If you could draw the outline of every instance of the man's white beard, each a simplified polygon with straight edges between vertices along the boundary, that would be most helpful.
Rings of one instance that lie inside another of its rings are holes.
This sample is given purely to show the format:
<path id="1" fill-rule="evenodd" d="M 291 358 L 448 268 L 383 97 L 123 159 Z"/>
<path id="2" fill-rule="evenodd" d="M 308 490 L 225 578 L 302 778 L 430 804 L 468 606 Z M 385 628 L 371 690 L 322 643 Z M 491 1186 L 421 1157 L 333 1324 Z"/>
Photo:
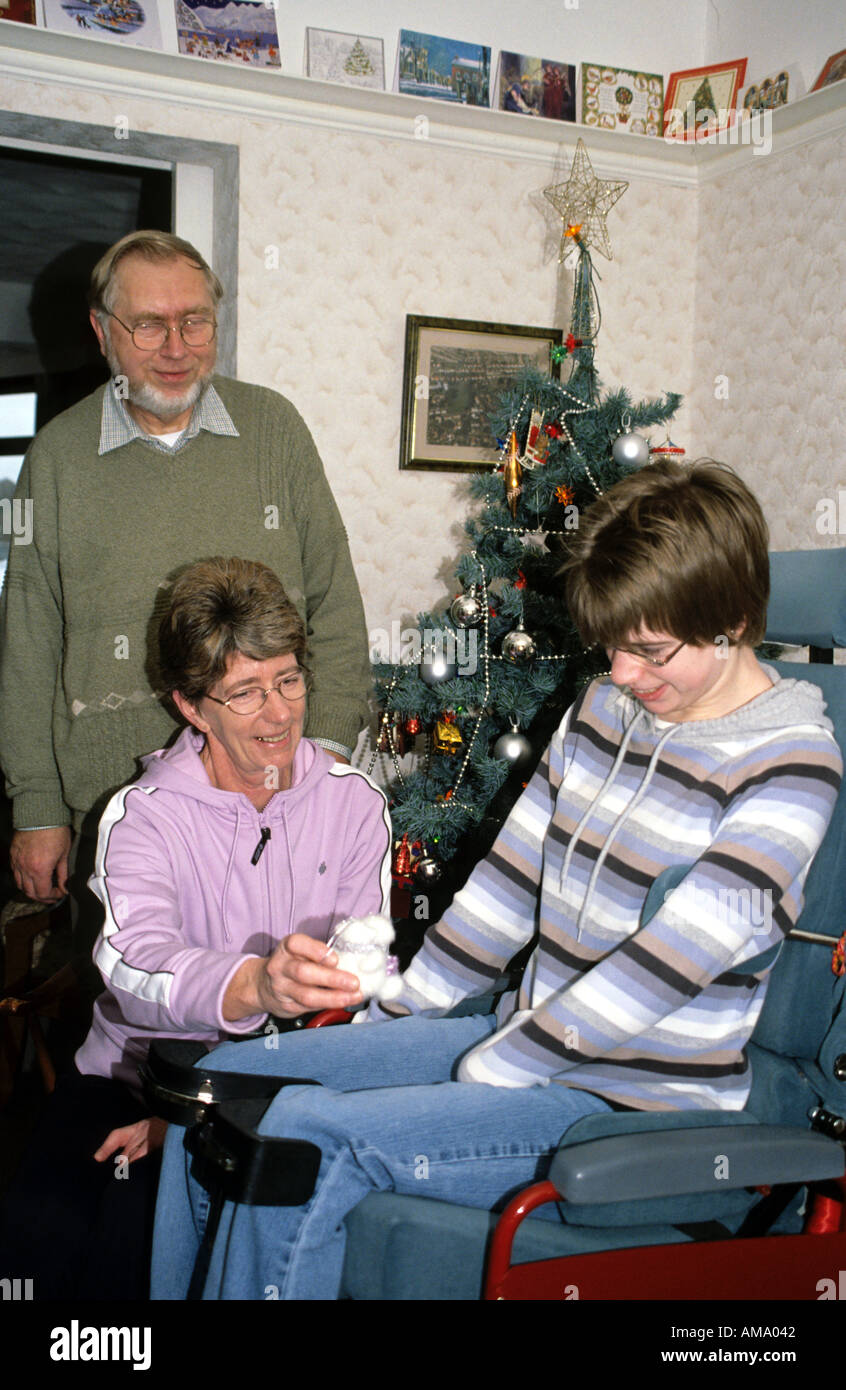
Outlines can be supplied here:
<path id="1" fill-rule="evenodd" d="M 212 373 L 211 368 L 207 371 L 180 395 L 176 397 L 165 393 L 146 383 L 133 382 L 123 370 L 106 334 L 106 357 L 108 365 L 113 377 L 126 383 L 129 392 L 125 398 L 163 423 L 174 419 L 187 410 L 192 409 L 204 389 Z"/>
<path id="2" fill-rule="evenodd" d="M 203 391 L 209 374 L 197 380 L 178 397 L 167 395 L 149 384 L 133 384 L 130 380 L 129 387 L 128 400 L 160 421 L 164 423 L 176 418 L 185 411 L 192 408 Z"/>

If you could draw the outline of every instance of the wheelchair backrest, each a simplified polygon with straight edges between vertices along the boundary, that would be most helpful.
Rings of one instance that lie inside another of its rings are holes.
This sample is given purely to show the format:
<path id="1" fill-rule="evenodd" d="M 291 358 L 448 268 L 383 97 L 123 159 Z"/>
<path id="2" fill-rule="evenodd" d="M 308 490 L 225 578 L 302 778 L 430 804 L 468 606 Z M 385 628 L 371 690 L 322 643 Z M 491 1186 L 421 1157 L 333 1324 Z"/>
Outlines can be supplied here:
<path id="1" fill-rule="evenodd" d="M 795 930 L 815 933 L 829 938 L 830 946 L 788 938 L 771 973 L 766 999 L 754 1036 L 754 1043 L 784 1057 L 816 1059 L 822 1051 L 846 1055 L 846 1010 L 843 1002 L 846 979 L 832 971 L 833 947 L 846 929 L 846 782 L 844 778 L 828 830 L 806 880 L 804 906 Z M 774 665 L 783 677 L 807 680 L 821 687 L 835 735 L 846 760 L 846 667 L 776 661 Z"/>
<path id="2" fill-rule="evenodd" d="M 771 594 L 767 612 L 767 641 L 802 646 L 812 645 L 822 649 L 846 647 L 846 547 L 809 551 L 775 552 L 770 555 Z"/>

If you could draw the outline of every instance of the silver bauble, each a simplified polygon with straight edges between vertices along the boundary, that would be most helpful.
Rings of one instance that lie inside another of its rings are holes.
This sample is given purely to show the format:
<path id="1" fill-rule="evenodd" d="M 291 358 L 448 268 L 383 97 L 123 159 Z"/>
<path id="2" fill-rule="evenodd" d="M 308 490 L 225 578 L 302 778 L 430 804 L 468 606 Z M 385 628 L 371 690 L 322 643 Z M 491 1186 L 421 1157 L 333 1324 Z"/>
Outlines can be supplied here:
<path id="1" fill-rule="evenodd" d="M 504 638 L 502 646 L 502 654 L 510 661 L 517 663 L 530 660 L 534 657 L 536 648 L 534 640 L 525 630 L 521 621 L 518 627 Z"/>
<path id="2" fill-rule="evenodd" d="M 415 877 L 420 883 L 433 884 L 439 881 L 442 875 L 442 869 L 438 861 L 427 855 L 420 858 L 416 863 L 414 870 Z"/>
<path id="3" fill-rule="evenodd" d="M 469 628 L 477 626 L 482 620 L 482 605 L 474 589 L 457 596 L 450 607 L 450 616 L 457 626 L 463 628 Z"/>
<path id="4" fill-rule="evenodd" d="M 531 758 L 533 751 L 532 746 L 528 738 L 520 732 L 518 723 L 513 723 L 509 732 L 501 735 L 494 744 L 492 750 L 494 758 L 508 760 L 515 770 L 527 764 Z"/>
<path id="5" fill-rule="evenodd" d="M 612 448 L 613 459 L 618 463 L 641 466 L 649 462 L 649 446 L 647 441 L 641 436 L 634 432 L 628 432 L 620 435 L 614 442 Z"/>
<path id="6" fill-rule="evenodd" d="M 418 669 L 421 680 L 431 686 L 435 686 L 446 680 L 450 680 L 456 677 L 458 673 L 458 666 L 456 661 L 449 661 L 442 650 L 427 648 L 423 653 Z"/>

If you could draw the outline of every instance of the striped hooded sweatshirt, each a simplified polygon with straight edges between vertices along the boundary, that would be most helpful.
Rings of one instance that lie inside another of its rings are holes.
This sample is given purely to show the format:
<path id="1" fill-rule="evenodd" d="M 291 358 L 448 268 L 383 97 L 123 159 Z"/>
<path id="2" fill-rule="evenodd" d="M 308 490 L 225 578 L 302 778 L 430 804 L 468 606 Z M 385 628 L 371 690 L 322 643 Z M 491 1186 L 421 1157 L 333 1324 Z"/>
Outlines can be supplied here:
<path id="1" fill-rule="evenodd" d="M 425 1011 L 444 1014 L 463 997 L 486 992 L 516 953 L 536 934 L 538 941 L 519 990 L 500 999 L 497 1031 L 462 1059 L 458 1080 L 513 1087 L 554 1082 L 585 1089 L 635 1109 L 743 1108 L 752 1082 L 745 1048 L 763 1005 L 770 965 L 753 962 L 788 933 L 801 911 L 803 883 L 833 811 L 843 766 L 818 687 L 767 670 L 774 686 L 726 717 L 678 723 L 663 722 L 605 678 L 592 683 L 569 711 L 486 860 L 478 865 L 403 976 L 404 993 L 389 1005 L 371 1005 L 370 1018 Z M 690 866 L 650 919 L 641 921 L 647 892 L 658 875 L 672 866 Z"/>

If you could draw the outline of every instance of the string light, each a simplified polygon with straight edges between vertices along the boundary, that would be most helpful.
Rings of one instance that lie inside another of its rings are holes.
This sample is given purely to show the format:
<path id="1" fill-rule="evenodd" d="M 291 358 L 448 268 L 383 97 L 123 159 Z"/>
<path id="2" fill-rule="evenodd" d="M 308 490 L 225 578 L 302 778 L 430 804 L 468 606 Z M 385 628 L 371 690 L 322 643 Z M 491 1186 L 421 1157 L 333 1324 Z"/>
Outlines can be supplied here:
<path id="1" fill-rule="evenodd" d="M 470 558 L 478 563 L 480 575 L 481 602 L 483 617 L 483 651 L 482 655 L 484 682 L 484 694 L 482 704 L 457 777 L 451 789 L 453 797 L 441 804 L 445 807 L 459 804 L 465 809 L 473 809 L 454 802 L 454 793 L 464 778 L 482 721 L 489 706 L 490 692 L 490 664 L 491 658 L 489 636 L 489 608 L 487 582 L 485 571 L 476 551 L 472 551 Z"/>

